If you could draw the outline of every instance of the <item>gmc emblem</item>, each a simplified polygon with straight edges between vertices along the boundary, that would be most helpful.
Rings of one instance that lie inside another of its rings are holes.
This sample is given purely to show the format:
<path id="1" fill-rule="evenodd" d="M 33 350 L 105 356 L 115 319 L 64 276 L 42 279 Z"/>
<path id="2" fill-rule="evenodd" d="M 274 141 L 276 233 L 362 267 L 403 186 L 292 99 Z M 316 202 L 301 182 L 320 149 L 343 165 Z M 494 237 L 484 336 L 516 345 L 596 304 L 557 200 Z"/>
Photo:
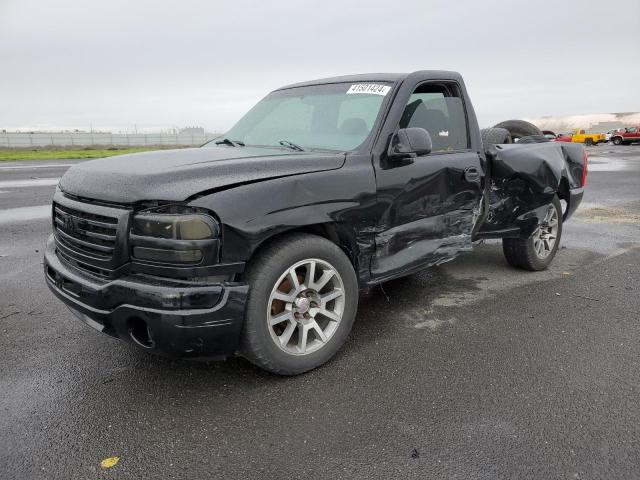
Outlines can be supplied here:
<path id="1" fill-rule="evenodd" d="M 63 224 L 64 226 L 64 230 L 68 232 L 69 233 L 74 233 L 75 231 L 75 223 L 72 217 L 71 216 L 67 216 L 64 220 Z"/>

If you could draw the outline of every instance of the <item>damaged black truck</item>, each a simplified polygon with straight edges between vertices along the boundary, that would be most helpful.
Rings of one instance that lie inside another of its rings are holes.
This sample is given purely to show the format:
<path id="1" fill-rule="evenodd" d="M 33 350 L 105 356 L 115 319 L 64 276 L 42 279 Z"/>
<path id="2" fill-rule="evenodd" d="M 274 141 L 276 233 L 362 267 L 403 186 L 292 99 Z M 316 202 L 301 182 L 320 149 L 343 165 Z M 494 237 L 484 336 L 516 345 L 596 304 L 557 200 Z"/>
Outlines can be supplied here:
<path id="1" fill-rule="evenodd" d="M 61 180 L 52 205 L 53 233 L 47 243 L 44 266 L 47 285 L 82 321 L 98 330 L 149 351 L 189 358 L 216 359 L 239 353 L 266 370 L 285 375 L 301 374 L 328 361 L 344 343 L 355 319 L 359 290 L 451 260 L 481 239 L 500 238 L 509 264 L 527 270 L 546 269 L 558 249 L 563 225 L 581 202 L 587 174 L 587 157 L 581 145 L 545 141 L 536 128 L 517 121 L 481 132 L 461 75 L 452 72 L 422 71 L 409 74 L 371 74 L 325 79 L 288 86 L 270 93 L 223 136 L 201 147 L 132 154 L 81 163 L 69 169 Z"/>

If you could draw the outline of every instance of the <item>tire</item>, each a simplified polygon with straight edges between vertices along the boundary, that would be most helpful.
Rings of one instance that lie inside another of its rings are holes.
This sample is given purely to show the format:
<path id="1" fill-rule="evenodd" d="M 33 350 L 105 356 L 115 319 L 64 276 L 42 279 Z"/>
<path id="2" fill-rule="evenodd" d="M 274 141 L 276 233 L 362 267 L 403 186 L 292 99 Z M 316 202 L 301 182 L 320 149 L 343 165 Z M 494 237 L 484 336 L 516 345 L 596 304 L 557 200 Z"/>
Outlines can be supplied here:
<path id="1" fill-rule="evenodd" d="M 594 144 L 593 139 L 589 138 L 586 138 L 584 142 L 584 145 L 587 146 L 593 146 Z"/>
<path id="2" fill-rule="evenodd" d="M 504 144 L 508 144 L 512 143 L 512 139 L 509 131 L 503 128 L 487 128 L 481 130 L 481 136 L 484 148 L 487 149 L 492 145 Z"/>
<path id="3" fill-rule="evenodd" d="M 614 137 L 612 140 L 613 144 L 617 146 L 621 145 L 623 142 L 621 137 Z"/>
<path id="4" fill-rule="evenodd" d="M 548 215 L 543 222 L 530 237 L 526 239 L 514 238 L 507 238 L 503 239 L 503 252 L 509 264 L 517 268 L 533 271 L 545 270 L 551 263 L 559 247 L 562 233 L 562 209 L 559 198 L 556 195 L 549 207 Z M 544 232 L 554 233 L 555 237 L 552 245 L 539 237 L 540 233 L 544 237 L 550 237 L 550 235 Z M 554 229 L 552 226 L 554 216 L 554 210 L 556 223 Z M 539 251 L 539 246 L 542 243 L 543 256 Z M 546 245 L 550 248 L 547 251 Z"/>
<path id="5" fill-rule="evenodd" d="M 507 120 L 509 121 L 504 121 L 494 126 L 494 128 L 503 128 L 509 131 L 514 142 L 517 142 L 521 137 L 536 136 L 545 136 L 540 129 L 532 123 L 521 120 Z"/>
<path id="6" fill-rule="evenodd" d="M 250 286 L 245 313 L 245 321 L 241 342 L 241 353 L 251 362 L 264 370 L 281 375 L 297 375 L 318 367 L 333 357 L 343 344 L 351 330 L 356 315 L 358 300 L 358 283 L 354 269 L 349 259 L 337 245 L 319 236 L 304 234 L 293 234 L 269 244 L 249 266 L 246 277 Z M 336 297 L 326 301 L 320 297 L 330 295 Z M 313 280 L 309 280 L 310 269 L 315 272 Z M 298 286 L 291 273 L 293 266 Z M 329 278 L 321 288 L 325 274 Z M 330 276 L 331 271 L 337 273 Z"/>

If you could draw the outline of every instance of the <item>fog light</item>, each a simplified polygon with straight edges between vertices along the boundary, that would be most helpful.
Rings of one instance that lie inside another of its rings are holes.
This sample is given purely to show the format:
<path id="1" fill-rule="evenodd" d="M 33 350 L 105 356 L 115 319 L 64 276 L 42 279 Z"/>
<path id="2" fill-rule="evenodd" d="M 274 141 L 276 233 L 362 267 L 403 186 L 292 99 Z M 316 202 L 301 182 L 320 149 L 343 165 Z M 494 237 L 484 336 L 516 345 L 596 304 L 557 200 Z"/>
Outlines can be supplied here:
<path id="1" fill-rule="evenodd" d="M 165 263 L 199 263 L 202 259 L 203 255 L 200 250 L 175 250 L 159 249 L 143 247 L 133 247 L 133 255 L 136 259 Z"/>

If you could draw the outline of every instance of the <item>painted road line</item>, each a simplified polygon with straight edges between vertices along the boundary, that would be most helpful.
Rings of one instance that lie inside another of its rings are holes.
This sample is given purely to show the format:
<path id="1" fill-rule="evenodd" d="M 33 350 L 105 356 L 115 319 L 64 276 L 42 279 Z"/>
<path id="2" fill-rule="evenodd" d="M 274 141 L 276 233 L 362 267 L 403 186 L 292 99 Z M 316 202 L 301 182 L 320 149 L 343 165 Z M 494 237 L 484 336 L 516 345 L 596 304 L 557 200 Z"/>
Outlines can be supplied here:
<path id="1" fill-rule="evenodd" d="M 18 165 L 0 166 L 0 170 L 27 170 L 41 168 L 64 168 L 72 166 L 76 164 L 46 164 L 44 165 Z"/>
<path id="2" fill-rule="evenodd" d="M 19 223 L 49 218 L 51 217 L 51 205 L 45 205 L 26 207 L 21 207 L 3 210 L 0 210 L 0 224 Z"/>
<path id="3" fill-rule="evenodd" d="M 27 179 L 4 181 L 0 181 L 0 188 L 20 188 L 29 187 L 50 186 L 54 186 L 58 184 L 60 177 L 55 178 L 43 178 Z"/>

